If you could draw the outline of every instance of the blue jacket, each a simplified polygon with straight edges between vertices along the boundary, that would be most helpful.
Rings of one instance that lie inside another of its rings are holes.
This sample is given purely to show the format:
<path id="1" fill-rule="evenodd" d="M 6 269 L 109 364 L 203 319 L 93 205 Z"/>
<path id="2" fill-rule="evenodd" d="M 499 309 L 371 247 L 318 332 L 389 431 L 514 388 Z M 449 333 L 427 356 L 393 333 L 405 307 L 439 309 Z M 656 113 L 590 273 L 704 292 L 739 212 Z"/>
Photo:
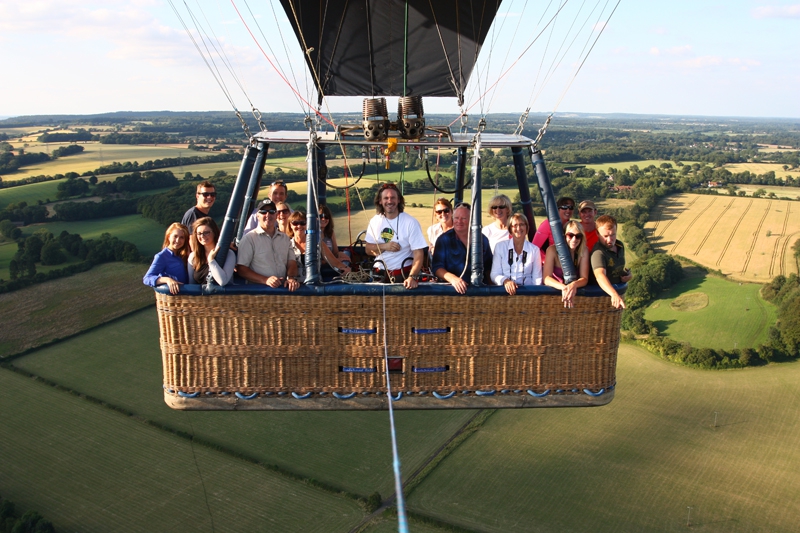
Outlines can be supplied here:
<path id="1" fill-rule="evenodd" d="M 187 266 L 182 259 L 174 255 L 170 249 L 165 247 L 164 249 L 155 255 L 152 264 L 143 278 L 143 283 L 148 286 L 155 287 L 159 277 L 168 277 L 185 284 L 189 282 Z"/>

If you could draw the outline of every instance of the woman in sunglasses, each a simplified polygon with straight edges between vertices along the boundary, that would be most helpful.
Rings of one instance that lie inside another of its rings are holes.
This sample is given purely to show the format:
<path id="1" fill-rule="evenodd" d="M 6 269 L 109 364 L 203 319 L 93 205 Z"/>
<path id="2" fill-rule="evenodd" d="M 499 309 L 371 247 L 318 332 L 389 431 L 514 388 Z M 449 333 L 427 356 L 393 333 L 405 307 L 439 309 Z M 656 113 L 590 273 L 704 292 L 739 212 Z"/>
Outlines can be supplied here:
<path id="1" fill-rule="evenodd" d="M 339 250 L 334 229 L 334 222 L 331 211 L 326 205 L 321 205 L 319 212 L 319 219 L 321 238 L 335 256 L 341 261 L 347 265 L 350 261 L 350 257 L 348 252 Z"/>
<path id="2" fill-rule="evenodd" d="M 427 231 L 427 235 L 429 243 L 429 253 L 433 256 L 435 243 L 439 235 L 453 228 L 452 205 L 448 199 L 441 197 L 436 200 L 434 207 L 434 215 L 437 221 L 436 223 L 428 227 Z"/>
<path id="3" fill-rule="evenodd" d="M 307 225 L 305 212 L 301 211 L 296 211 L 289 216 L 290 230 L 290 236 L 292 239 L 292 247 L 294 251 L 298 268 L 298 274 L 301 280 L 305 278 L 306 225 Z M 320 246 L 322 257 L 338 274 L 348 273 L 352 270 L 339 260 L 331 251 L 327 245 L 322 239 Z"/>
<path id="4" fill-rule="evenodd" d="M 588 249 L 585 243 L 585 236 L 581 224 L 576 221 L 569 221 L 565 226 L 565 239 L 571 253 L 572 259 L 578 272 L 579 278 L 568 284 L 564 283 L 563 270 L 555 246 L 550 246 L 546 252 L 544 267 L 544 284 L 562 291 L 562 299 L 564 306 L 570 308 L 574 306 L 574 299 L 578 288 L 586 286 L 588 282 L 590 258 Z"/>
<path id="5" fill-rule="evenodd" d="M 493 197 L 489 203 L 488 212 L 489 216 L 495 219 L 491 224 L 483 227 L 482 232 L 489 240 L 491 249 L 493 254 L 498 242 L 510 239 L 508 223 L 509 218 L 511 215 L 512 204 L 508 196 L 502 194 Z"/>
<path id="6" fill-rule="evenodd" d="M 224 266 L 220 266 L 216 261 L 216 257 L 219 250 L 218 241 L 220 233 L 219 227 L 211 217 L 204 217 L 195 221 L 192 227 L 191 241 L 193 250 L 188 259 L 189 284 L 205 284 L 210 272 L 217 285 L 224 286 L 232 279 L 236 262 L 236 255 L 233 250 L 228 250 Z"/>
<path id="7" fill-rule="evenodd" d="M 546 256 L 546 250 L 554 244 L 549 221 L 546 217 L 538 228 L 533 240 L 533 244 L 540 248 L 542 252 L 542 260 L 544 263 Z M 561 221 L 562 227 L 566 227 L 574 212 L 575 206 L 575 202 L 572 198 L 566 197 L 562 197 L 557 202 L 558 213 Z"/>

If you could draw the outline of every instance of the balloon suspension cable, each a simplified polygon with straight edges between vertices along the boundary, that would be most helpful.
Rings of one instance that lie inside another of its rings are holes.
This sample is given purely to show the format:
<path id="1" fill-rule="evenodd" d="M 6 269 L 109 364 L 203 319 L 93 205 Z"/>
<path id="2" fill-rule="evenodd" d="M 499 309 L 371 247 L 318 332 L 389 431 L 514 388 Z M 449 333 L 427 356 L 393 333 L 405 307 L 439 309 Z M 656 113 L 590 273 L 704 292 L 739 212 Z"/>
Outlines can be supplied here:
<path id="1" fill-rule="evenodd" d="M 314 109 L 314 106 L 305 99 L 299 92 L 289 81 L 286 77 L 274 63 L 258 41 L 253 33 L 245 21 L 234 1 L 235 0 L 230 0 L 238 16 L 258 48 L 278 75 L 291 90 L 295 94 L 297 98 L 307 105 L 310 109 Z M 336 126 L 327 117 L 321 116 L 322 119 L 327 122 L 333 127 Z"/>
<path id="2" fill-rule="evenodd" d="M 526 122 L 530 111 L 530 107 L 527 107 L 521 115 L 519 119 L 518 125 L 513 135 L 521 135 L 524 128 L 525 122 Z"/>
<path id="3" fill-rule="evenodd" d="M 394 419 L 393 404 L 394 401 L 391 388 L 391 383 L 389 371 L 388 346 L 386 308 L 386 296 L 385 287 L 382 290 L 383 314 L 384 362 L 387 390 L 391 438 L 396 501 L 397 501 L 398 529 L 399 533 L 408 533 L 408 527 L 403 490 L 399 456 L 397 446 L 396 428 Z"/>
<path id="4" fill-rule="evenodd" d="M 268 128 L 263 120 L 260 110 L 253 105 L 251 111 L 254 117 L 257 121 L 262 132 L 267 132 Z"/>
<path id="5" fill-rule="evenodd" d="M 539 129 L 538 134 L 536 138 L 533 142 L 533 146 L 536 147 L 544 136 L 553 116 L 552 112 L 547 118 L 543 126 Z"/>

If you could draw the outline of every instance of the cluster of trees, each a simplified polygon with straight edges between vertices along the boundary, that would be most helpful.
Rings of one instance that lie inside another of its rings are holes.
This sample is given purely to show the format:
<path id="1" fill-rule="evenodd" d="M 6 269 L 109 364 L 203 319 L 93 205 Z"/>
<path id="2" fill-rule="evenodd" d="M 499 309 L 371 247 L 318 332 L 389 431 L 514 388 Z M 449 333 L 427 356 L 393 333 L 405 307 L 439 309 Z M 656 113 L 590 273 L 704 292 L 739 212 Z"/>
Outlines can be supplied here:
<path id="1" fill-rule="evenodd" d="M 97 140 L 97 136 L 84 129 L 80 128 L 73 132 L 67 132 L 45 133 L 39 136 L 37 140 L 42 143 L 59 142 L 76 142 Z"/>
<path id="2" fill-rule="evenodd" d="M 79 178 L 77 173 L 72 172 L 67 174 L 67 179 L 58 184 L 56 198 L 60 200 L 72 197 L 82 196 L 89 192 L 89 182 Z"/>
<path id="3" fill-rule="evenodd" d="M 13 501 L 6 499 L 0 498 L 0 533 L 55 533 L 55 529 L 52 522 L 44 518 L 36 511 L 30 510 L 19 516 Z"/>
<path id="4" fill-rule="evenodd" d="M 707 348 L 693 348 L 690 343 L 682 343 L 663 336 L 651 335 L 639 342 L 653 353 L 669 361 L 691 367 L 707 369 L 722 369 L 739 368 L 762 365 L 780 359 L 781 354 L 769 345 L 760 345 L 755 348 L 749 348 L 728 350 Z"/>
<path id="5" fill-rule="evenodd" d="M 138 248 L 132 243 L 104 233 L 97 239 L 84 240 L 79 234 L 71 234 L 64 230 L 56 239 L 51 232 L 43 228 L 26 238 L 17 240 L 18 250 L 9 264 L 10 281 L 0 280 L 0 293 L 16 290 L 30 285 L 68 276 L 91 269 L 94 265 L 114 261 L 139 262 L 141 258 Z M 35 263 L 39 262 L 43 265 L 58 265 L 68 261 L 67 253 L 81 261 L 59 269 L 53 269 L 46 273 L 37 272 Z"/>
<path id="6" fill-rule="evenodd" d="M 76 154 L 81 153 L 85 150 L 83 146 L 75 144 L 71 144 L 69 145 L 63 146 L 56 149 L 52 151 L 52 157 L 57 158 Z"/>
<path id="7" fill-rule="evenodd" d="M 180 183 L 171 171 L 150 171 L 140 172 L 136 171 L 119 177 L 113 182 L 108 181 L 100 182 L 95 188 L 94 195 L 105 196 L 116 193 L 124 193 L 137 192 L 177 186 Z"/>
<path id="8" fill-rule="evenodd" d="M 0 144 L 0 173 L 8 173 L 13 172 L 24 166 L 37 164 L 84 151 L 82 146 L 72 145 L 56 148 L 51 155 L 42 152 L 28 153 L 22 148 L 18 149 L 16 155 L 12 152 L 13 146 L 5 141 Z"/>
<path id="9" fill-rule="evenodd" d="M 47 208 L 43 205 L 29 205 L 24 201 L 15 204 L 13 203 L 6 206 L 0 213 L 0 221 L 7 220 L 20 222 L 26 225 L 39 222 L 44 222 L 47 218 L 48 213 Z"/>
<path id="10" fill-rule="evenodd" d="M 189 156 L 177 158 L 169 158 L 159 159 L 142 163 L 135 162 L 116 162 L 102 166 L 95 170 L 84 173 L 84 176 L 109 174 L 129 172 L 153 170 L 170 167 L 203 163 L 224 162 L 239 161 L 242 157 L 241 153 L 230 150 L 225 152 L 209 156 Z"/>
<path id="11" fill-rule="evenodd" d="M 164 133 L 132 133 L 130 134 L 114 132 L 98 138 L 101 144 L 130 144 L 134 145 L 143 144 L 160 144 L 179 143 L 184 140 Z"/>
<path id="12" fill-rule="evenodd" d="M 774 347 L 780 350 L 788 356 L 794 358 L 800 357 L 800 280 L 796 274 L 792 274 L 788 277 L 778 276 L 762 289 L 762 296 L 777 306 L 778 310 L 776 324 L 770 333 L 770 341 Z M 798 240 L 793 247 L 795 259 L 800 258 L 800 240 Z"/>
<path id="13" fill-rule="evenodd" d="M 83 201 L 85 202 L 67 202 L 54 205 L 55 217 L 52 218 L 62 221 L 77 221 L 128 215 L 138 213 L 138 199 L 105 199 L 100 202 Z"/>

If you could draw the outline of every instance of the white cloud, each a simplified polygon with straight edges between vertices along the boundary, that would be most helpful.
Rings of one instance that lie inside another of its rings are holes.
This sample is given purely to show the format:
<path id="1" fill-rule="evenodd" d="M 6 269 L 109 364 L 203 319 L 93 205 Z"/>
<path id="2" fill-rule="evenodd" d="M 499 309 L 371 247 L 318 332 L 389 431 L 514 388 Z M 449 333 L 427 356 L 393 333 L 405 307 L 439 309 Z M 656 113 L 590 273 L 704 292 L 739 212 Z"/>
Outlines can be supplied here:
<path id="1" fill-rule="evenodd" d="M 752 10 L 752 16 L 755 18 L 800 18 L 800 4 L 794 4 L 796 5 L 774 6 L 760 6 Z"/>
<path id="2" fill-rule="evenodd" d="M 719 65 L 723 63 L 723 59 L 718 56 L 700 56 L 693 58 L 677 62 L 676 65 L 686 68 L 704 68 Z"/>
<path id="3" fill-rule="evenodd" d="M 657 57 L 661 53 L 659 48 L 657 47 L 651 47 L 650 51 L 649 51 L 651 55 L 656 55 Z"/>

